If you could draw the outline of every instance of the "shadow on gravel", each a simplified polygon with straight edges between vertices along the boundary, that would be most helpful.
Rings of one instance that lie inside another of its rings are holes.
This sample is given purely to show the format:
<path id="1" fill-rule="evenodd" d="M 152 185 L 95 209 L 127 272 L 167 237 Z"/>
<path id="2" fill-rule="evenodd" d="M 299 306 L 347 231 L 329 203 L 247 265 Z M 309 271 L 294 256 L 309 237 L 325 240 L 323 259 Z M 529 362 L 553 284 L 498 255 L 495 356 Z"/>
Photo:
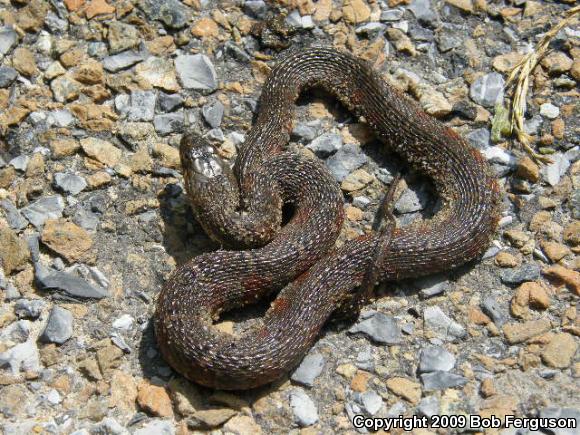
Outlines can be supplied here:
<path id="1" fill-rule="evenodd" d="M 194 217 L 185 191 L 178 184 L 168 184 L 159 196 L 161 217 L 164 225 L 163 239 L 162 243 L 165 248 L 167 253 L 176 261 L 176 265 L 180 266 L 192 258 L 205 252 L 212 252 L 220 247 L 209 238 Z"/>

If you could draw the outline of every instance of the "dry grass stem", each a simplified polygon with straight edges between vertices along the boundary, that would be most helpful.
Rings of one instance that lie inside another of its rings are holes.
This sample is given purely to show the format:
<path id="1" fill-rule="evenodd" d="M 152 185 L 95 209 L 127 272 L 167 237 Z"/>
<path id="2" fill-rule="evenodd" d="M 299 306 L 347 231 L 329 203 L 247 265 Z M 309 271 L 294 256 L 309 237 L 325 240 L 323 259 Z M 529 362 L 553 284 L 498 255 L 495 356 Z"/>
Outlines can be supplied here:
<path id="1" fill-rule="evenodd" d="M 506 88 L 513 87 L 512 97 L 510 109 L 511 113 L 511 130 L 513 135 L 514 131 L 517 139 L 526 152 L 537 162 L 548 163 L 553 162 L 549 157 L 539 154 L 531 147 L 531 137 L 524 130 L 524 115 L 526 107 L 526 98 L 528 90 L 530 75 L 545 54 L 552 39 L 556 36 L 559 31 L 573 21 L 575 16 L 580 13 L 580 6 L 576 6 L 566 12 L 565 16 L 544 35 L 532 52 L 528 53 L 511 71 L 506 84 Z"/>

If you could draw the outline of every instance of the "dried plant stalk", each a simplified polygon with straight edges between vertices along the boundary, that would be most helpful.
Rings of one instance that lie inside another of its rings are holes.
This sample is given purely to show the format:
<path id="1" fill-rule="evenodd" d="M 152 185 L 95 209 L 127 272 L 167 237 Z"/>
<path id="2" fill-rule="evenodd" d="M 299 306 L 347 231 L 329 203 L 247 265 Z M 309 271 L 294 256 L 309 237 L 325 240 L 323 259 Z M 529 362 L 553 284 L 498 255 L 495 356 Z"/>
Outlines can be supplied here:
<path id="1" fill-rule="evenodd" d="M 545 163 L 551 163 L 552 161 L 549 157 L 541 155 L 535 152 L 531 145 L 531 137 L 524 130 L 524 115 L 530 75 L 545 54 L 551 41 L 563 27 L 569 24 L 580 11 L 580 6 L 576 6 L 566 12 L 564 18 L 551 28 L 540 40 L 532 52 L 528 53 L 511 71 L 506 84 L 506 88 L 513 86 L 511 106 L 511 130 L 516 136 L 521 145 L 524 149 L 535 161 Z"/>

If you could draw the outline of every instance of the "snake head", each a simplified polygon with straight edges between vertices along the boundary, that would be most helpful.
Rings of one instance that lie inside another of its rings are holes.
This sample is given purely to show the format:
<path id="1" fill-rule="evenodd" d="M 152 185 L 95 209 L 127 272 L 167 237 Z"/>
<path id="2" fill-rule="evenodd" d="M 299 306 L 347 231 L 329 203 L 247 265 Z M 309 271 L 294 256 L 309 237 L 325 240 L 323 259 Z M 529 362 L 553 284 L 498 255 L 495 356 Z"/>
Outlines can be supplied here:
<path id="1" fill-rule="evenodd" d="M 215 147 L 199 136 L 190 132 L 183 137 L 180 146 L 180 155 L 184 176 L 192 181 L 199 182 L 206 182 L 223 174 L 227 171 L 225 162 L 217 155 Z"/>

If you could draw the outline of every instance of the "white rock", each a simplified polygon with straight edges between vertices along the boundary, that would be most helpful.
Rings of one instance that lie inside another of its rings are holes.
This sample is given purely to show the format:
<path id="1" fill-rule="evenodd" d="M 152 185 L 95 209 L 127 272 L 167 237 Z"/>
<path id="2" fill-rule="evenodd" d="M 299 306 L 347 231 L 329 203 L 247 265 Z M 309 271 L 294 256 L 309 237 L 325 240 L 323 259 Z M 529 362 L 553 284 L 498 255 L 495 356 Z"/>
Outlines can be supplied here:
<path id="1" fill-rule="evenodd" d="M 560 113 L 559 108 L 556 106 L 550 103 L 545 103 L 540 106 L 540 114 L 550 119 L 554 119 L 558 117 Z"/>
<path id="2" fill-rule="evenodd" d="M 126 331 L 130 330 L 132 325 L 134 321 L 134 318 L 128 314 L 124 314 L 121 316 L 112 323 L 113 328 L 118 329 L 116 330 Z"/>

